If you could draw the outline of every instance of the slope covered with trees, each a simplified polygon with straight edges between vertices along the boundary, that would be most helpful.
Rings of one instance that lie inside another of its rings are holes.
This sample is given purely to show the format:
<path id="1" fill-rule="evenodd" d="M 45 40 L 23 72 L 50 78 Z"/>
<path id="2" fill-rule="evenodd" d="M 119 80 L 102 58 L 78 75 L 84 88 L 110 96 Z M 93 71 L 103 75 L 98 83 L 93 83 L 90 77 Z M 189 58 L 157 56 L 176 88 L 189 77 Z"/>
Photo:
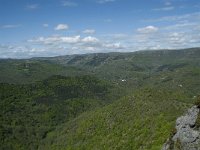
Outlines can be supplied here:
<path id="1" fill-rule="evenodd" d="M 168 51 L 167 50 L 157 51 L 145 51 L 130 53 L 87 54 L 83 55 L 62 56 L 50 58 L 35 58 L 28 60 L 0 60 L 0 104 L 1 108 L 0 115 L 0 129 L 1 149 L 150 149 L 155 150 L 161 148 L 163 144 L 172 132 L 176 118 L 182 114 L 194 103 L 197 96 L 200 95 L 200 48 L 194 48 L 192 49 Z"/>
<path id="2" fill-rule="evenodd" d="M 26 85 L 17 85 L 4 83 L 0 84 L 0 107 L 2 108 L 0 111 L 0 119 L 1 125 L 0 127 L 1 149 L 37 149 L 40 141 L 46 137 L 47 133 L 55 129 L 59 125 L 69 120 L 74 118 L 80 114 L 85 111 L 93 110 L 94 108 L 102 106 L 106 104 L 112 98 L 109 95 L 110 91 L 109 88 L 112 88 L 110 84 L 104 81 L 98 80 L 97 78 L 89 76 L 73 77 L 53 76 L 43 81 Z"/>
<path id="3" fill-rule="evenodd" d="M 160 150 L 162 146 L 165 141 L 170 135 L 174 127 L 174 121 L 177 117 L 181 115 L 184 110 L 192 104 L 182 102 L 183 99 L 188 100 L 186 96 L 182 92 L 172 91 L 167 89 L 163 90 L 147 88 L 145 88 L 134 92 L 133 94 L 120 99 L 112 104 L 101 109 L 87 113 L 81 115 L 75 119 L 59 127 L 54 131 L 48 134 L 42 145 L 38 149 L 53 149 L 51 150 L 71 149 L 123 149 L 127 150 L 132 149 L 137 150 L 141 149 L 142 150 L 146 149 L 151 150 Z"/>

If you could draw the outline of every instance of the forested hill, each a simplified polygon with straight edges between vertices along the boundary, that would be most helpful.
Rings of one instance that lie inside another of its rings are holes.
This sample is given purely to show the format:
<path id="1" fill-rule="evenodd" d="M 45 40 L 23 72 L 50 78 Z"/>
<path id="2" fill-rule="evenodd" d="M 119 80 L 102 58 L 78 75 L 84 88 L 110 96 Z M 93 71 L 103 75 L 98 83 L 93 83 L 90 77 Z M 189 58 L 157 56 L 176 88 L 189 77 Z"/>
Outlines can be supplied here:
<path id="1" fill-rule="evenodd" d="M 0 111 L 0 140 L 1 138 L 0 149 L 4 150 L 11 149 L 21 150 L 26 149 L 94 149 L 141 149 L 156 150 L 161 148 L 173 131 L 176 119 L 192 106 L 200 93 L 200 48 L 191 48 L 193 49 L 177 50 L 144 51 L 129 53 L 107 53 L 64 56 L 49 58 L 42 58 L 22 59 L 18 60 L 12 59 L 4 59 L 0 60 L 0 106 L 2 109 Z"/>
<path id="2" fill-rule="evenodd" d="M 192 68 L 200 66 L 200 48 L 190 48 L 192 49 L 177 50 L 143 51 L 134 52 L 130 53 L 101 53 L 93 54 L 75 55 L 63 56 L 48 58 L 34 58 L 26 60 L 4 59 L 0 60 L 0 82 L 21 83 L 28 83 L 44 79 L 52 75 L 61 75 L 68 76 L 92 74 L 105 79 L 114 80 L 118 80 L 126 78 L 130 79 L 143 77 L 146 78 L 152 75 L 166 71 L 172 72 L 176 69 L 180 69 L 185 67 Z M 198 68 L 195 68 L 196 72 L 198 72 Z"/>
<path id="3" fill-rule="evenodd" d="M 109 83 L 103 81 L 91 76 L 71 77 L 53 76 L 43 81 L 32 84 L 22 85 L 18 85 L 3 83 L 0 84 L 0 123 L 1 121 L 0 130 L 0 142 L 1 148 L 6 150 L 11 149 L 37 149 L 38 146 L 41 140 L 45 138 L 48 133 L 53 130 L 59 125 L 67 121 L 76 117 L 83 112 L 95 109 L 95 108 L 100 107 L 108 103 L 111 98 L 109 95 L 112 87 Z"/>

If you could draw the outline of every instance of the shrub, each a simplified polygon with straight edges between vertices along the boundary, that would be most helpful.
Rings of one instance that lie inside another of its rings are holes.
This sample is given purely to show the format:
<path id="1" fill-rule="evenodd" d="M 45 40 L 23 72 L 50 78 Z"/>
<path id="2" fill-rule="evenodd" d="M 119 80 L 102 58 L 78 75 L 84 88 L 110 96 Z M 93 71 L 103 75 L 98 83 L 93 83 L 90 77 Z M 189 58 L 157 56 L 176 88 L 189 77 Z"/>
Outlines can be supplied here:
<path id="1" fill-rule="evenodd" d="M 195 104 L 199 109 L 200 107 L 200 95 L 198 96 L 197 97 Z"/>
<path id="2" fill-rule="evenodd" d="M 197 119 L 195 125 L 196 128 L 200 128 L 200 112 L 197 117 Z M 198 96 L 196 100 L 195 104 L 200 110 L 200 96 Z"/>

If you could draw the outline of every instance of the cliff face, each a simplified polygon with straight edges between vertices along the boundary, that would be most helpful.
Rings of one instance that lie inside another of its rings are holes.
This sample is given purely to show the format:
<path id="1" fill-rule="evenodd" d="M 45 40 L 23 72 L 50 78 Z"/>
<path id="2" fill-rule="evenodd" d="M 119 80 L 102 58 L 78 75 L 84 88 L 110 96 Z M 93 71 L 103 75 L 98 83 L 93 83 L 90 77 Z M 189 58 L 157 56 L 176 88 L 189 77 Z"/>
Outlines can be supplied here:
<path id="1" fill-rule="evenodd" d="M 183 116 L 179 117 L 176 121 L 176 125 L 174 133 L 171 136 L 163 146 L 162 150 L 200 150 L 200 131 L 199 127 L 196 126 L 197 119 L 199 116 L 197 115 L 200 115 L 199 112 L 200 111 L 198 107 L 197 106 L 193 106 L 193 107 L 189 109 L 187 113 Z"/>

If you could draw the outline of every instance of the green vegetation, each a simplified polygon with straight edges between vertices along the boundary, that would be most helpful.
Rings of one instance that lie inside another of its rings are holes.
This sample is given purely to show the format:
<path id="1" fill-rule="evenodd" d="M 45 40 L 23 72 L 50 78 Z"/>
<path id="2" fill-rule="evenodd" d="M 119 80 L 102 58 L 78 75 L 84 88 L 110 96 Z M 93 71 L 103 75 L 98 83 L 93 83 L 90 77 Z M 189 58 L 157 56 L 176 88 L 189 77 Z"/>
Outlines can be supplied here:
<path id="1" fill-rule="evenodd" d="M 0 105 L 1 109 L 0 114 L 1 114 L 0 119 L 1 124 L 0 129 L 1 144 L 1 149 L 36 149 L 39 144 L 41 140 L 45 138 L 47 133 L 55 129 L 59 125 L 77 116 L 81 113 L 87 110 L 87 111 L 103 105 L 108 102 L 105 100 L 109 99 L 109 88 L 111 88 L 108 83 L 102 81 L 90 76 L 75 77 L 71 77 L 53 76 L 43 81 L 34 84 L 26 85 L 0 84 Z"/>
<path id="2" fill-rule="evenodd" d="M 200 113 L 199 113 L 195 124 L 195 128 L 198 128 L 196 129 L 200 128 Z M 195 106 L 196 104 L 199 109 L 200 109 L 200 97 L 199 95 L 196 99 Z"/>
<path id="3" fill-rule="evenodd" d="M 85 75 L 89 74 L 87 72 L 80 69 L 78 69 L 74 67 L 66 67 L 52 63 L 48 61 L 39 60 L 41 61 L 35 60 L 15 60 L 9 59 L 7 60 L 0 60 L 0 82 L 7 83 L 16 83 L 20 84 L 33 83 L 37 81 L 40 81 L 49 77 L 53 75 L 57 75 L 72 76 L 78 75 L 80 74 Z"/>
<path id="4" fill-rule="evenodd" d="M 134 95 L 125 97 L 117 101 L 110 105 L 98 110 L 83 114 L 77 118 L 61 126 L 54 131 L 48 134 L 46 139 L 42 145 L 41 143 L 40 149 L 86 149 L 137 149 L 160 150 L 163 144 L 170 134 L 172 127 L 174 127 L 174 121 L 177 117 L 181 115 L 184 110 L 185 104 L 183 103 L 175 103 L 178 102 L 183 98 L 179 93 L 173 92 L 167 90 L 157 90 L 146 88 L 145 89 L 141 89 L 134 93 Z"/>
<path id="5" fill-rule="evenodd" d="M 0 111 L 0 149 L 21 149 L 60 149 L 128 149 L 155 150 L 160 149 L 172 132 L 176 118 L 195 103 L 197 95 L 200 95 L 200 48 L 169 51 L 145 51 L 130 53 L 89 54 L 83 55 L 62 56 L 51 58 L 37 58 L 26 60 L 0 60 L 0 106 L 2 109 Z M 200 127 L 200 118 L 199 116 L 195 127 Z M 179 148 L 178 142 L 175 147 Z M 196 102 L 199 108 L 200 103 Z"/>
<path id="6" fill-rule="evenodd" d="M 196 99 L 195 104 L 199 109 L 200 107 L 200 97 L 199 95 Z"/>

